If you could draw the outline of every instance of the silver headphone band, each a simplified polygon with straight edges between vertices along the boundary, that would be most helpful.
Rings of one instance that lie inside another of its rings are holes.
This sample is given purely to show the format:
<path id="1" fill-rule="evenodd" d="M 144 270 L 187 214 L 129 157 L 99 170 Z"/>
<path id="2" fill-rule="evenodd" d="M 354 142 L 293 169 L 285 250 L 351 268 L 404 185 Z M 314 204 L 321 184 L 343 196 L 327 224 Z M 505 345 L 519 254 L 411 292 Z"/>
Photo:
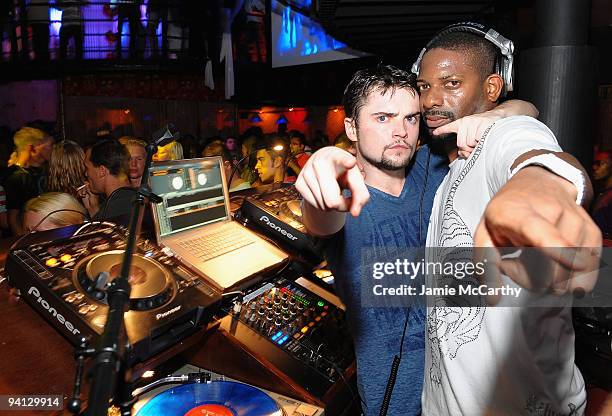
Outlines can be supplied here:
<path id="1" fill-rule="evenodd" d="M 482 29 L 468 23 L 461 23 L 456 25 L 452 25 L 442 30 L 436 34 L 421 51 L 417 59 L 413 64 L 410 71 L 418 76 L 422 59 L 432 41 L 447 32 L 457 31 L 461 31 L 478 34 L 483 36 L 497 47 L 506 60 L 502 60 L 503 69 L 504 77 L 505 87 L 508 92 L 513 90 L 513 60 L 514 45 L 512 41 L 506 38 L 493 29 L 490 29 L 486 32 Z"/>

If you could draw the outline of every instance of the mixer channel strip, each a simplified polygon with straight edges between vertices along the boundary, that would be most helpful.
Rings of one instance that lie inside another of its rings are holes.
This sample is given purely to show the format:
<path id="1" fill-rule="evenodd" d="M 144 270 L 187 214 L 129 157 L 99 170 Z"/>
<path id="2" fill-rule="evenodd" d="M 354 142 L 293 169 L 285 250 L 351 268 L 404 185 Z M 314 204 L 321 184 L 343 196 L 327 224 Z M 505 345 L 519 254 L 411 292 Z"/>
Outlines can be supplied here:
<path id="1" fill-rule="evenodd" d="M 251 329 L 294 357 L 319 373 L 332 383 L 338 380 L 338 371 L 348 367 L 353 359 L 352 347 L 348 342 L 349 348 L 338 352 L 334 348 L 348 343 L 328 339 L 329 332 L 334 332 L 341 336 L 342 328 L 346 329 L 344 322 L 344 313 L 334 305 L 293 283 L 280 278 L 272 288 L 268 283 L 267 289 L 244 304 L 239 314 L 234 316 Z"/>

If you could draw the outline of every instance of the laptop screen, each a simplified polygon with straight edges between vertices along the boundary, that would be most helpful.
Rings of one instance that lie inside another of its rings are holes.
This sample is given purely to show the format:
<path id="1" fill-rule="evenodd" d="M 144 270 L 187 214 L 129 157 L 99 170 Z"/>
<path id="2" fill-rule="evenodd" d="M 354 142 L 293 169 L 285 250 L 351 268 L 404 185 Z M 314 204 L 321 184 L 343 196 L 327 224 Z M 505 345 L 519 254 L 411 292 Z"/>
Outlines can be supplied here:
<path id="1" fill-rule="evenodd" d="M 161 197 L 163 201 L 153 206 L 156 214 L 160 237 L 172 234 L 199 226 L 229 219 L 229 214 L 226 204 L 223 185 L 221 157 L 162 162 L 155 163 L 150 170 L 150 184 L 152 192 Z"/>

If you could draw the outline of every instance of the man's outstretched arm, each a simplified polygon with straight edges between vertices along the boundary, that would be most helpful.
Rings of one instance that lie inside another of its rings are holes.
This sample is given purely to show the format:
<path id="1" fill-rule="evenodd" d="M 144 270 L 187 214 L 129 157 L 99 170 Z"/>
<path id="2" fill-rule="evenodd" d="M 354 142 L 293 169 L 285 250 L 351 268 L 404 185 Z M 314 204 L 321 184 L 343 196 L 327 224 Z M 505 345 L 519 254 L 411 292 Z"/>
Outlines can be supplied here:
<path id="1" fill-rule="evenodd" d="M 356 164 L 356 158 L 344 150 L 334 147 L 326 147 L 317 151 L 310 157 L 299 176 L 295 184 L 296 188 L 303 198 L 303 204 L 302 211 L 304 224 L 310 233 L 317 236 L 327 236 L 336 233 L 344 226 L 346 211 L 355 216 L 359 215 L 362 208 L 369 199 L 369 194 L 363 177 Z M 347 188 L 351 193 L 351 197 L 347 197 L 342 193 Z"/>
<path id="2" fill-rule="evenodd" d="M 582 193 L 581 204 L 588 206 L 592 193 L 591 184 L 582 167 L 574 157 L 564 152 L 552 152 L 544 150 L 532 150 L 518 157 L 512 166 L 513 171 L 522 164 L 527 164 L 512 176 L 490 201 L 475 234 L 474 241 L 475 247 L 537 247 L 556 264 L 549 276 L 542 276 L 529 272 L 520 261 L 498 259 L 498 271 L 506 274 L 524 288 L 550 288 L 554 293 L 561 294 L 578 289 L 590 291 L 596 283 L 602 237 L 600 230 L 582 206 L 577 203 L 577 196 Z M 548 163 L 541 155 L 549 159 L 558 158 L 561 162 Z M 538 160 L 542 162 L 542 166 L 528 164 Z M 580 183 L 584 184 L 582 189 L 577 189 Z M 577 174 L 583 177 L 576 181 Z"/>

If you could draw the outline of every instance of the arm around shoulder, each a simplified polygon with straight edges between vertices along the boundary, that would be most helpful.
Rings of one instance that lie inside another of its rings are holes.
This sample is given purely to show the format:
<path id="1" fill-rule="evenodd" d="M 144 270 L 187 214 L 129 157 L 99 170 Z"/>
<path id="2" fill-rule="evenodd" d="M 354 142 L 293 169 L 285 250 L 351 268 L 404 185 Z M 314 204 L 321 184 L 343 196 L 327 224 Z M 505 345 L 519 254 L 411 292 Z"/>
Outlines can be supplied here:
<path id="1" fill-rule="evenodd" d="M 512 99 L 504 102 L 497 106 L 497 107 L 490 111 L 496 114 L 501 118 L 517 115 L 524 115 L 536 118 L 539 116 L 539 112 L 537 108 L 531 102 L 516 99 Z"/>

